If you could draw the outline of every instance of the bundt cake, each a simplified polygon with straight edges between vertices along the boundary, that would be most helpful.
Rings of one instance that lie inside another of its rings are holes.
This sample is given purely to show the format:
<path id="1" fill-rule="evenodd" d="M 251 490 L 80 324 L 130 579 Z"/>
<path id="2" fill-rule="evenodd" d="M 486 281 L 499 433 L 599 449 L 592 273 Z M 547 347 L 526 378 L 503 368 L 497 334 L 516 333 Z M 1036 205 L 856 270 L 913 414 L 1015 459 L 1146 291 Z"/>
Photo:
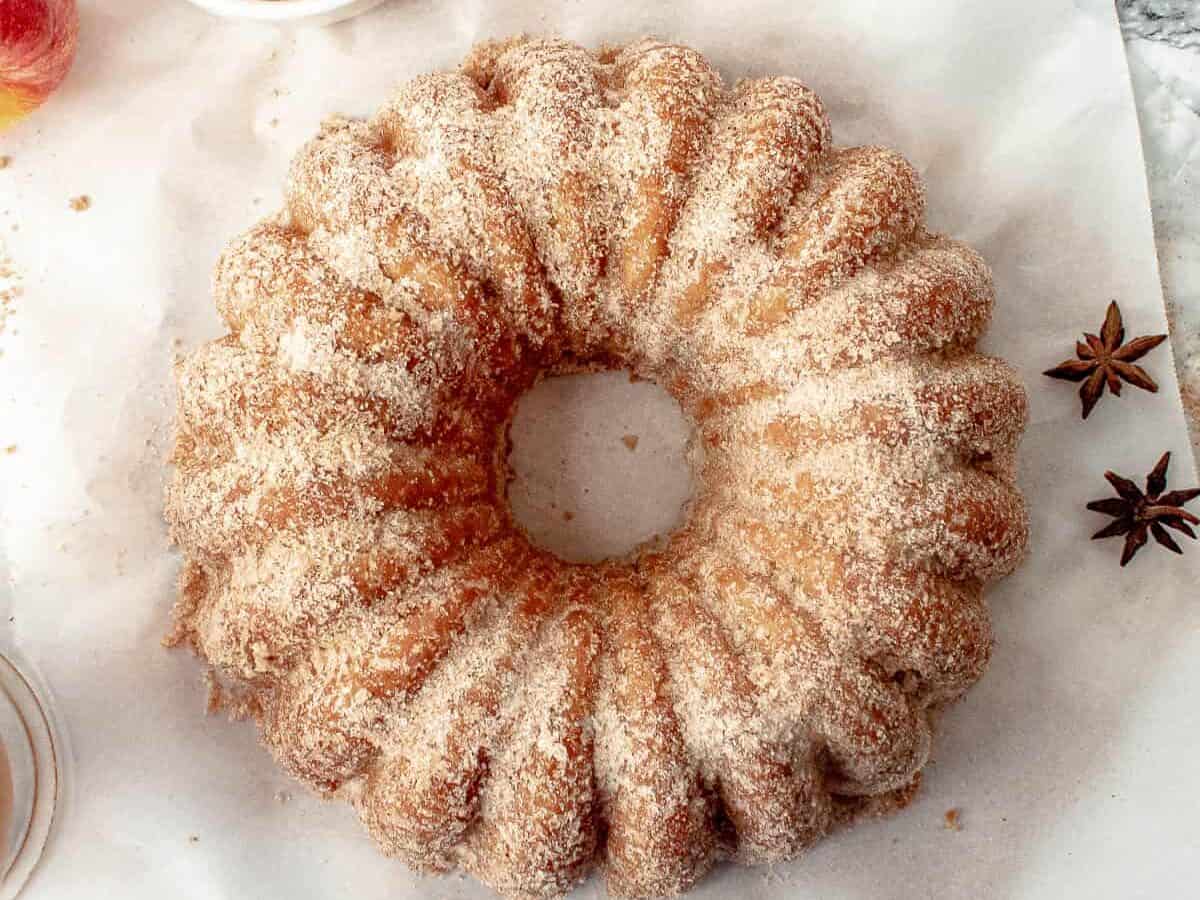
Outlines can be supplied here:
<path id="1" fill-rule="evenodd" d="M 971 248 L 925 230 L 923 185 L 910 163 L 882 147 L 834 147 L 821 101 L 792 77 L 747 79 L 730 88 L 698 51 L 649 39 L 592 52 L 564 40 L 519 38 L 476 46 L 458 72 L 417 77 L 368 121 L 333 118 L 296 157 L 283 210 L 232 242 L 217 264 L 214 299 L 230 333 L 179 362 L 177 435 L 165 514 L 185 558 L 174 640 L 191 644 L 260 724 L 264 741 L 287 771 L 319 791 L 351 801 L 382 850 L 427 873 L 461 866 L 507 897 L 556 897 L 598 867 L 614 896 L 660 896 L 683 892 L 719 859 L 755 864 L 792 858 L 838 823 L 906 801 L 929 753 L 931 716 L 980 677 L 991 649 L 983 586 L 1019 563 L 1028 531 L 1013 466 L 1025 418 L 1025 393 L 1008 365 L 973 351 L 993 304 L 989 269 Z M 568 563 L 531 544 L 507 506 L 506 429 L 517 399 L 542 376 L 583 369 L 626 368 L 668 389 L 694 424 L 696 491 L 680 527 L 659 545 L 594 565 Z"/>

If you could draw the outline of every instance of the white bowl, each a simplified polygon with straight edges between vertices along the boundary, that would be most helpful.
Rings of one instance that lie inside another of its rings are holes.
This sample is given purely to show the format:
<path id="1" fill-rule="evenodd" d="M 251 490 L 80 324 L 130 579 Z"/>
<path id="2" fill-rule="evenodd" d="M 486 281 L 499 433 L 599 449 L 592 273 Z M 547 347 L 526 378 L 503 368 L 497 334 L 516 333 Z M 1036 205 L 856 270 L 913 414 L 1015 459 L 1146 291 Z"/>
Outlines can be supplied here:
<path id="1" fill-rule="evenodd" d="M 327 24 L 348 18 L 378 5 L 385 0 L 190 0 L 195 4 L 216 15 L 268 22 L 303 22 L 307 24 Z"/>

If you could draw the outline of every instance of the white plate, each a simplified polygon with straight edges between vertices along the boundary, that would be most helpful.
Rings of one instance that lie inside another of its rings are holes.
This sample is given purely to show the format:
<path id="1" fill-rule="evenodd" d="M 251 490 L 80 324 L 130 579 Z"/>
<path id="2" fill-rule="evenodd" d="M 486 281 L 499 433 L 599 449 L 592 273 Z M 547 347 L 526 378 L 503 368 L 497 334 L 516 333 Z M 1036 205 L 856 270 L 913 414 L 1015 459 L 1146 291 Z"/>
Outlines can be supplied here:
<path id="1" fill-rule="evenodd" d="M 195 4 L 216 15 L 260 21 L 279 22 L 303 22 L 307 24 L 328 24 L 348 18 L 381 4 L 384 0 L 190 0 Z"/>

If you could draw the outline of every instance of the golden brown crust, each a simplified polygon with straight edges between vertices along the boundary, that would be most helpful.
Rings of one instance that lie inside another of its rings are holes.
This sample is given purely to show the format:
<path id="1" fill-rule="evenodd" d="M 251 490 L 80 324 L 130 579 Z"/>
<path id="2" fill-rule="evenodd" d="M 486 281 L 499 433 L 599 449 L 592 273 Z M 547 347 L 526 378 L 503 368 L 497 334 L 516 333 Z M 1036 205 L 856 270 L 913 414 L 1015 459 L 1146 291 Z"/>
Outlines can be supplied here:
<path id="1" fill-rule="evenodd" d="M 369 121 L 331 119 L 295 158 L 282 212 L 233 240 L 218 262 L 213 294 L 230 332 L 178 364 L 178 427 L 165 515 L 186 559 L 172 643 L 190 643 L 239 693 L 283 767 L 316 789 L 350 800 L 383 850 L 426 872 L 464 867 L 507 897 L 557 897 L 598 867 L 616 896 L 654 896 L 684 891 L 717 861 L 770 862 L 793 857 L 836 825 L 908 802 L 930 749 L 931 713 L 964 692 L 984 670 L 992 644 L 983 587 L 1018 564 L 1029 535 L 1014 462 L 1026 415 L 1024 390 L 1006 364 L 974 352 L 994 300 L 988 268 L 970 247 L 926 231 L 922 182 L 902 156 L 878 147 L 835 148 L 821 101 L 793 78 L 760 78 L 728 88 L 699 52 L 650 39 L 593 52 L 566 41 L 523 37 L 476 46 L 459 72 L 414 79 Z M 516 398 L 544 373 L 579 367 L 625 366 L 668 387 L 697 425 L 697 491 L 686 522 L 662 548 L 592 567 L 569 565 L 531 546 L 507 511 L 504 431 Z"/>

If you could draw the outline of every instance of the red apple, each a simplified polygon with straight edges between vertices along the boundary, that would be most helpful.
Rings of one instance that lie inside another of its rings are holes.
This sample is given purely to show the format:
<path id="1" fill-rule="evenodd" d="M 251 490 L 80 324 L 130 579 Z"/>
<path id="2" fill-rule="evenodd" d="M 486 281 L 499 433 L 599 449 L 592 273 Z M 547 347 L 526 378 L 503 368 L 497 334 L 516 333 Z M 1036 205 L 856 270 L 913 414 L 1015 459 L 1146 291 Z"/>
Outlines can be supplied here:
<path id="1" fill-rule="evenodd" d="M 42 103 L 66 76 L 75 54 L 78 31 L 78 15 L 75 0 L 0 0 L 0 131 Z"/>

